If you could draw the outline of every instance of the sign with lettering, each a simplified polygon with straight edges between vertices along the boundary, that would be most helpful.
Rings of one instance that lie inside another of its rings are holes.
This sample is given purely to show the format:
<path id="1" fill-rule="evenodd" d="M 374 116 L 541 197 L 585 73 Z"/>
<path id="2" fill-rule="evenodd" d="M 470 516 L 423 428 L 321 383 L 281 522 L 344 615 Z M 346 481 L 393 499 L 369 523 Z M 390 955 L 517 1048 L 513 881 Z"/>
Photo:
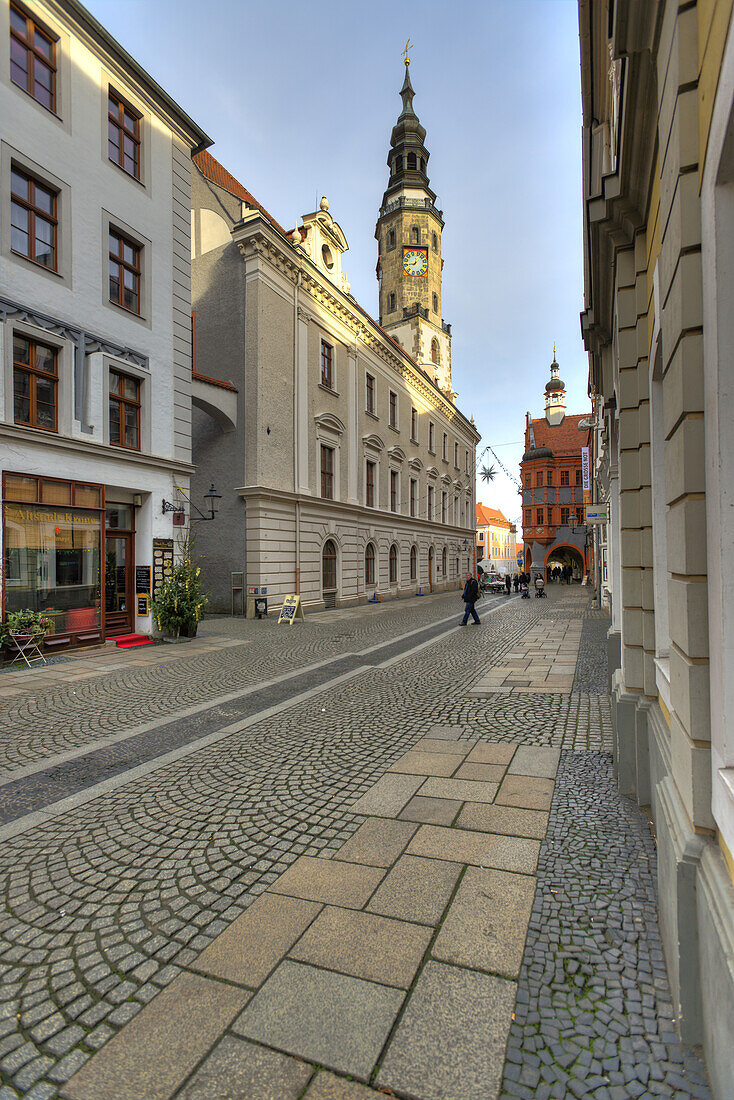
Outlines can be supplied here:
<path id="1" fill-rule="evenodd" d="M 589 505 L 586 506 L 586 524 L 604 524 L 608 522 L 609 516 L 609 511 L 608 504 L 604 503 L 603 504 Z"/>
<path id="2" fill-rule="evenodd" d="M 585 491 L 589 491 L 591 487 L 590 480 L 590 451 L 589 447 L 584 447 L 581 449 L 582 471 L 582 489 Z"/>
<path id="3" fill-rule="evenodd" d="M 151 587 L 151 566 L 136 566 L 135 574 L 136 588 L 136 593 L 150 593 Z"/>
<path id="4" fill-rule="evenodd" d="M 150 614 L 149 605 L 149 598 L 147 593 L 136 593 L 137 607 L 137 615 L 144 618 Z"/>
<path id="5" fill-rule="evenodd" d="M 286 622 L 290 625 L 299 618 L 302 622 L 305 618 L 299 595 L 293 594 L 285 597 L 280 613 L 278 624 L 282 622 Z"/>
<path id="6" fill-rule="evenodd" d="M 159 590 L 167 581 L 173 570 L 173 540 L 165 539 L 154 539 L 153 546 L 152 593 L 154 598 Z"/>

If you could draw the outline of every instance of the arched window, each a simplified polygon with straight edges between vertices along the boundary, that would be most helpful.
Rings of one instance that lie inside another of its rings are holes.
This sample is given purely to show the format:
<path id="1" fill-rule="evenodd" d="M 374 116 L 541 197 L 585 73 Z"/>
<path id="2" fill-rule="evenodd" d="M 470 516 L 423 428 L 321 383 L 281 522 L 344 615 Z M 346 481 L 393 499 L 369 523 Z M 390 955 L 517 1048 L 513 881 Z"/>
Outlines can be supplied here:
<path id="1" fill-rule="evenodd" d="M 417 164 L 416 155 L 413 151 L 407 155 L 407 170 L 416 170 Z"/>
<path id="2" fill-rule="evenodd" d="M 388 232 L 387 237 L 387 250 L 395 248 L 396 243 L 396 239 L 395 230 L 393 229 Z"/>
<path id="3" fill-rule="evenodd" d="M 413 226 L 411 229 L 411 244 L 420 244 L 420 232 L 419 227 Z"/>
<path id="4" fill-rule="evenodd" d="M 396 584 L 398 579 L 398 554 L 397 547 L 394 543 L 390 548 L 389 557 L 389 578 L 390 584 Z"/>
<path id="5" fill-rule="evenodd" d="M 375 586 L 375 549 L 374 544 L 368 543 L 365 553 L 365 586 Z"/>
<path id="6" fill-rule="evenodd" d="M 336 545 L 333 540 L 329 539 L 324 545 L 322 552 L 322 585 L 324 591 L 332 591 L 336 590 L 337 584 L 337 575 L 336 571 L 337 555 Z"/>
<path id="7" fill-rule="evenodd" d="M 396 308 L 396 295 L 393 291 L 388 296 L 388 312 L 394 312 Z"/>
<path id="8" fill-rule="evenodd" d="M 432 246 L 434 251 L 438 251 L 438 238 L 436 233 L 434 231 L 432 238 Z"/>
<path id="9" fill-rule="evenodd" d="M 445 546 L 442 552 L 442 572 L 445 579 L 447 572 L 447 550 Z"/>
<path id="10" fill-rule="evenodd" d="M 412 546 L 410 552 L 410 579 L 414 581 L 417 575 L 417 551 L 415 546 Z"/>
<path id="11" fill-rule="evenodd" d="M 439 361 L 439 349 L 437 340 L 433 339 L 431 343 L 431 361 L 436 365 Z"/>
<path id="12" fill-rule="evenodd" d="M 394 160 L 394 172 L 401 172 L 403 168 L 403 159 L 402 155 L 397 155 Z"/>

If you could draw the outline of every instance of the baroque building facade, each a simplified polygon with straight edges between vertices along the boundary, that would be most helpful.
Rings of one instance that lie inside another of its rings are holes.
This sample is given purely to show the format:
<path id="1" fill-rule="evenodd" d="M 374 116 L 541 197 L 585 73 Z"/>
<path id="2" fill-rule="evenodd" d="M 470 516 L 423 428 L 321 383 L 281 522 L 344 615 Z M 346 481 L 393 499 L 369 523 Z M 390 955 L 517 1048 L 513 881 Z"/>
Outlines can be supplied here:
<path id="1" fill-rule="evenodd" d="M 599 495 L 611 508 L 606 533 L 612 622 L 609 639 L 616 768 L 620 789 L 648 808 L 657 838 L 661 933 L 683 1039 L 703 1045 L 715 1096 L 730 1097 L 734 1078 L 734 803 L 734 597 L 732 491 L 734 480 L 734 409 L 731 386 L 734 339 L 732 252 L 734 242 L 734 35 L 731 1 L 643 4 L 628 0 L 581 0 L 580 8 L 585 216 L 585 308 L 581 318 L 595 406 L 594 459 Z"/>
<path id="2" fill-rule="evenodd" d="M 192 190 L 193 322 L 195 335 L 194 442 L 198 492 L 214 481 L 223 494 L 217 525 L 199 525 L 197 544 L 213 610 L 241 612 L 241 593 L 264 589 L 273 608 L 288 594 L 299 593 L 305 606 L 317 608 L 457 587 L 474 556 L 474 479 L 477 430 L 456 406 L 447 352 L 441 377 L 415 356 L 403 328 L 395 336 L 371 317 L 352 297 L 342 264 L 348 241 L 325 200 L 294 229 L 284 230 L 234 177 L 205 152 L 195 157 L 196 172 Z M 407 301 L 426 280 L 407 263 L 389 273 L 383 269 L 381 293 Z M 430 262 L 431 285 L 440 288 L 440 266 Z M 437 213 L 426 205 L 425 215 L 438 230 Z M 408 325 L 420 326 L 426 320 L 418 314 Z M 417 251 L 429 249 L 421 236 Z"/>
<path id="3" fill-rule="evenodd" d="M 580 579 L 588 573 L 590 561 L 584 505 L 588 498 L 583 485 L 582 452 L 589 442 L 590 417 L 580 414 L 566 414 L 566 386 L 560 378 L 554 350 L 554 358 L 550 368 L 550 379 L 545 388 L 545 415 L 537 420 L 526 414 L 525 449 L 521 463 L 524 570 L 538 572 L 545 578 L 548 568 L 566 565 L 572 568 L 575 579 Z"/>
<path id="4" fill-rule="evenodd" d="M 2 469 L 3 615 L 28 608 L 43 613 L 50 623 L 44 646 L 50 651 L 132 632 L 151 633 L 150 609 L 135 597 L 155 585 L 154 543 L 168 565 L 173 553 L 172 517 L 160 504 L 187 492 L 191 471 L 190 240 L 191 151 L 210 144 L 208 137 L 76 0 L 1 1 L 0 12 L 0 465 Z"/>
<path id="5" fill-rule="evenodd" d="M 517 573 L 516 526 L 505 517 L 502 512 L 478 502 L 476 506 L 476 542 L 477 562 L 485 560 L 491 564 L 484 569 L 491 568 L 502 574 Z"/>

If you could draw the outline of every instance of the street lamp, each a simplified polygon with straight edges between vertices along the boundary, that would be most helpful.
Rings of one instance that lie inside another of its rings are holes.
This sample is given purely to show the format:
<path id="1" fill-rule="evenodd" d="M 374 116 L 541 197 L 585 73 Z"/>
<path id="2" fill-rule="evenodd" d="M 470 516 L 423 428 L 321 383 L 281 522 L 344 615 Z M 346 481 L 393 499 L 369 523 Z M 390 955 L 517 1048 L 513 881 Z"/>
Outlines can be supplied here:
<path id="1" fill-rule="evenodd" d="M 180 486 L 177 486 L 178 491 L 189 505 L 190 509 L 194 509 L 199 514 L 190 516 L 191 522 L 200 521 L 211 521 L 215 519 L 219 506 L 219 501 L 223 498 L 212 482 L 209 491 L 204 494 L 204 499 L 207 503 L 209 510 L 209 515 L 205 514 L 191 499 Z M 164 497 L 162 501 L 162 513 L 172 512 L 176 516 L 184 513 L 184 505 L 168 502 Z"/>
<path id="2" fill-rule="evenodd" d="M 201 518 L 205 520 L 214 520 L 219 507 L 219 502 L 221 499 L 221 494 L 217 492 L 213 483 L 212 482 L 209 491 L 204 495 L 204 499 L 208 502 L 210 512 L 209 516 L 202 516 Z"/>

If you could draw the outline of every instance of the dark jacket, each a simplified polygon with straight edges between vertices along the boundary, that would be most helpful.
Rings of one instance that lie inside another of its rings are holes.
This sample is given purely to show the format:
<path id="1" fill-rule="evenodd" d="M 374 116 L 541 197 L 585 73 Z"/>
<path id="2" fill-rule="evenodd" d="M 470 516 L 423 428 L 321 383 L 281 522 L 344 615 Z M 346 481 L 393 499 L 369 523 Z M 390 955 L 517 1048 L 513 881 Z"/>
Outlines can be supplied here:
<path id="1" fill-rule="evenodd" d="M 475 578 L 471 578 L 466 582 L 462 597 L 465 603 L 469 603 L 473 604 L 478 600 L 479 590 L 477 581 Z"/>

